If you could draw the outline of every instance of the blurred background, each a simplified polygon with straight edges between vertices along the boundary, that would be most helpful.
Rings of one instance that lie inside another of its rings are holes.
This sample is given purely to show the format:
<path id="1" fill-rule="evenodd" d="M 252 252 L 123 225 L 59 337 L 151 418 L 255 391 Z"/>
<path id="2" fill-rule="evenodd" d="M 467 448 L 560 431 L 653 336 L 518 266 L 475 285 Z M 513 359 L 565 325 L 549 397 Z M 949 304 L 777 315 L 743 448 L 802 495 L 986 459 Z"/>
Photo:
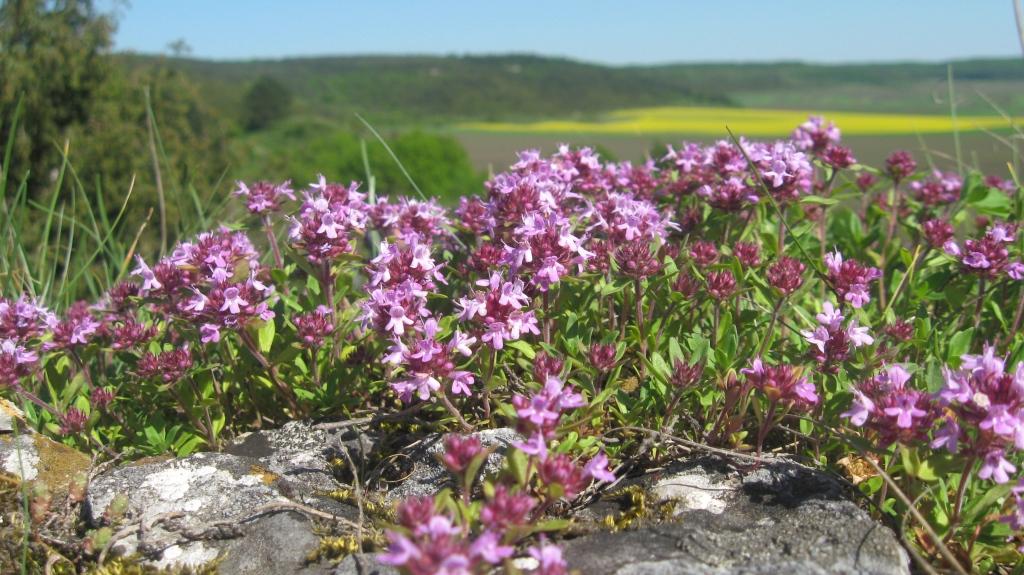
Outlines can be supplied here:
<path id="1" fill-rule="evenodd" d="M 154 208 L 160 207 L 162 227 L 180 231 L 209 221 L 238 180 L 292 180 L 300 188 L 321 172 L 334 181 L 364 180 L 372 173 L 378 193 L 411 193 L 408 181 L 380 141 L 385 141 L 422 190 L 446 203 L 479 190 L 489 171 L 502 171 L 522 148 L 552 149 L 559 142 L 594 146 L 607 158 L 638 161 L 664 153 L 666 143 L 723 139 L 727 128 L 755 139 L 785 136 L 810 113 L 835 119 L 859 159 L 874 165 L 895 148 L 908 149 L 934 165 L 968 164 L 1005 177 L 1018 160 L 1019 136 L 1013 118 L 1024 110 L 1024 65 L 1014 0 L 817 2 L 809 0 L 702 2 L 523 1 L 501 5 L 483 2 L 382 0 L 377 2 L 196 0 L 161 1 L 3 0 L 0 10 L 0 123 L 5 201 L 41 208 L 49 218 L 70 199 L 67 216 L 99 221 L 97 237 L 118 218 L 117 236 L 155 242 Z"/>

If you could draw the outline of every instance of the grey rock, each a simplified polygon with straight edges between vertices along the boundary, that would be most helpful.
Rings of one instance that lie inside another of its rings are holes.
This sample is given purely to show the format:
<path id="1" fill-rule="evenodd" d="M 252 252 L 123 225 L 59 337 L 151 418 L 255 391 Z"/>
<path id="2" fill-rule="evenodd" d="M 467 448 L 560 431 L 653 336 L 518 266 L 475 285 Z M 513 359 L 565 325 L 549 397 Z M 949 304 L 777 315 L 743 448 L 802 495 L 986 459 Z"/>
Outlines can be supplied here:
<path id="1" fill-rule="evenodd" d="M 0 439 L 0 469 L 25 480 L 33 480 L 38 476 L 39 454 L 36 448 L 33 435 L 22 434 L 17 436 L 10 436 Z"/>
<path id="2" fill-rule="evenodd" d="M 160 567 L 201 566 L 217 558 L 219 574 L 242 575 L 261 573 L 293 573 L 307 575 L 325 573 L 330 566 L 306 565 L 308 555 L 320 541 L 308 518 L 299 512 L 271 508 L 276 504 L 301 503 L 354 521 L 359 515 L 353 506 L 323 497 L 321 492 L 337 489 L 325 451 L 328 437 L 305 422 L 293 422 L 278 430 L 250 433 L 230 445 L 225 453 L 199 453 L 185 458 L 124 465 L 100 475 L 89 484 L 83 518 L 94 527 L 104 524 L 103 514 L 117 495 L 127 496 L 128 505 L 122 525 L 135 522 L 146 527 L 142 535 L 134 534 L 114 544 L 115 552 L 127 554 L 138 552 L 152 565 Z"/>
<path id="3" fill-rule="evenodd" d="M 453 480 L 449 471 L 438 460 L 438 456 L 444 453 L 443 436 L 434 435 L 425 439 L 403 454 L 412 463 L 412 469 L 408 477 L 387 492 L 386 499 L 390 501 L 397 501 L 413 496 L 433 495 L 445 488 L 453 486 Z M 513 442 L 524 441 L 523 437 L 510 427 L 475 432 L 470 434 L 479 438 L 482 446 L 492 450 L 481 471 L 484 476 L 498 473 L 503 463 L 506 452 Z"/>
<path id="4" fill-rule="evenodd" d="M 223 546 L 217 539 L 240 536 L 241 532 L 229 532 L 178 545 L 182 531 L 201 531 L 217 521 L 236 521 L 273 502 L 287 500 L 270 483 L 269 478 L 253 459 L 218 453 L 199 453 L 186 458 L 117 468 L 94 479 L 88 489 L 85 509 L 87 522 L 99 526 L 103 514 L 115 496 L 122 494 L 129 498 L 125 521 L 137 521 L 146 526 L 171 513 L 184 514 L 170 523 L 159 523 L 146 530 L 142 542 L 136 534 L 115 544 L 115 550 L 129 554 L 138 551 L 153 558 L 155 564 L 162 567 L 173 565 L 202 565 L 218 557 Z"/>
<path id="5" fill-rule="evenodd" d="M 328 459 L 328 434 L 315 428 L 308 421 L 293 421 L 276 430 L 263 430 L 245 434 L 225 447 L 225 453 L 256 459 L 257 464 L 295 486 L 303 486 L 312 490 L 328 490 L 337 488 Z"/>
<path id="6" fill-rule="evenodd" d="M 251 575 L 301 573 L 309 575 L 323 571 L 305 565 L 309 553 L 317 547 L 319 539 L 312 531 L 309 520 L 303 515 L 292 512 L 287 512 L 264 517 L 247 526 L 242 537 L 230 541 L 225 547 L 222 553 L 223 560 L 218 564 L 218 572 L 223 574 L 238 575 Z"/>
<path id="7" fill-rule="evenodd" d="M 342 560 L 334 570 L 329 572 L 332 575 L 399 575 L 398 571 L 390 566 L 379 563 L 372 554 L 358 554 L 349 556 Z"/>
<path id="8" fill-rule="evenodd" d="M 88 456 L 78 451 L 19 425 L 18 433 L 0 433 L 0 470 L 9 473 L 27 481 L 37 481 L 45 484 L 53 494 L 66 493 L 70 482 L 75 475 L 88 469 L 91 462 Z"/>
<path id="9" fill-rule="evenodd" d="M 766 462 L 753 471 L 743 472 L 742 467 L 718 458 L 702 458 L 646 478 L 642 481 L 656 500 L 676 502 L 674 520 L 619 533 L 597 533 L 563 543 L 566 558 L 571 567 L 589 575 L 738 574 L 792 573 L 797 575 L 840 574 L 909 574 L 909 558 L 892 531 L 876 522 L 848 498 L 842 485 L 830 476 L 792 462 L 781 460 Z M 607 513 L 607 505 L 583 514 L 584 519 Z"/>

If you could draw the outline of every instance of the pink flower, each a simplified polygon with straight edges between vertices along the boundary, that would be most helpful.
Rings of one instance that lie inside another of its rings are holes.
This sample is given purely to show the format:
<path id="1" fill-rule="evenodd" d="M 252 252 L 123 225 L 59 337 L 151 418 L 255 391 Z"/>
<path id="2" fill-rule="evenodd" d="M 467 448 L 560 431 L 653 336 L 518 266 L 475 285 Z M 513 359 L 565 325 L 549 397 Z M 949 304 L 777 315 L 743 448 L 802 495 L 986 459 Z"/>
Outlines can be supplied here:
<path id="1" fill-rule="evenodd" d="M 565 575 L 568 571 L 568 567 L 562 556 L 562 551 L 558 546 L 543 542 L 539 545 L 530 547 L 528 550 L 529 555 L 539 562 L 536 572 L 535 570 L 536 575 Z"/>
<path id="2" fill-rule="evenodd" d="M 227 310 L 234 314 L 239 314 L 241 311 L 241 307 L 249 305 L 249 302 L 243 299 L 240 295 L 239 288 L 233 286 L 224 290 L 224 299 L 219 311 L 223 311 Z"/>
<path id="3" fill-rule="evenodd" d="M 602 481 L 610 483 L 614 482 L 616 478 L 612 472 L 608 470 L 608 457 L 602 452 L 598 452 L 584 467 L 584 472 L 596 481 Z"/>
<path id="4" fill-rule="evenodd" d="M 136 255 L 136 257 L 139 267 L 132 271 L 132 275 L 140 276 L 143 280 L 140 292 L 143 296 L 151 291 L 160 289 L 163 285 L 156 277 L 152 269 L 145 262 L 141 255 Z"/>
<path id="5" fill-rule="evenodd" d="M 993 450 L 986 455 L 978 474 L 979 479 L 991 479 L 999 484 L 1007 483 L 1010 479 L 1009 474 L 1016 472 L 1016 467 L 1005 459 L 1003 450 Z"/>

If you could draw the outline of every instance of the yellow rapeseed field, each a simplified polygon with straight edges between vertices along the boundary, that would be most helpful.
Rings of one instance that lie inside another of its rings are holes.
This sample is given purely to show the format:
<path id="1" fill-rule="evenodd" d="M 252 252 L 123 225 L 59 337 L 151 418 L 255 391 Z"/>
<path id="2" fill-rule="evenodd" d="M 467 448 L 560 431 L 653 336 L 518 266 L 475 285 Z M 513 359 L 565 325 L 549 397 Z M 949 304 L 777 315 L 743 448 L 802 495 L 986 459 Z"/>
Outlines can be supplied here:
<path id="1" fill-rule="evenodd" d="M 556 120 L 520 123 L 502 122 L 476 122 L 459 124 L 460 129 L 491 132 L 560 134 L 575 133 L 621 135 L 674 134 L 725 135 L 726 125 L 735 133 L 753 137 L 784 136 L 813 113 L 798 110 L 704 107 L 654 107 L 617 110 L 596 121 Z M 953 132 L 953 122 L 950 116 L 863 113 L 857 112 L 824 112 L 818 113 L 835 122 L 846 135 L 889 135 Z M 1009 125 L 1003 118 L 988 116 L 959 116 L 956 121 L 957 130 L 964 131 L 1005 128 Z"/>

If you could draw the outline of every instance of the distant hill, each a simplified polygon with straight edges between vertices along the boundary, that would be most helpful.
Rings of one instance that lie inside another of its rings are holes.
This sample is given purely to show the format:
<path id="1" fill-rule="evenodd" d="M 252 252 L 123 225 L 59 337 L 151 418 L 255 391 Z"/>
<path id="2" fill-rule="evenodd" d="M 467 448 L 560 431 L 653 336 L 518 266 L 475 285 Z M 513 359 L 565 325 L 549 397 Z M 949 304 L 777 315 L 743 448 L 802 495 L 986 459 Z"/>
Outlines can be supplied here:
<path id="1" fill-rule="evenodd" d="M 127 67 L 149 66 L 159 59 L 180 67 L 197 81 L 208 102 L 228 115 L 236 114 L 245 90 L 261 76 L 269 76 L 286 84 L 295 96 L 295 113 L 347 123 L 357 111 L 383 123 L 446 124 L 454 120 L 511 120 L 556 117 L 587 117 L 618 108 L 691 104 L 896 112 L 949 113 L 946 63 L 820 65 L 796 63 L 725 64 L 690 64 L 613 67 L 538 56 L 366 56 L 297 58 L 277 60 L 219 61 L 122 54 L 116 58 Z M 1024 113 L 1024 61 L 1017 59 L 991 59 L 953 62 L 958 108 L 962 113 L 995 114 L 990 101 L 1011 114 Z"/>

